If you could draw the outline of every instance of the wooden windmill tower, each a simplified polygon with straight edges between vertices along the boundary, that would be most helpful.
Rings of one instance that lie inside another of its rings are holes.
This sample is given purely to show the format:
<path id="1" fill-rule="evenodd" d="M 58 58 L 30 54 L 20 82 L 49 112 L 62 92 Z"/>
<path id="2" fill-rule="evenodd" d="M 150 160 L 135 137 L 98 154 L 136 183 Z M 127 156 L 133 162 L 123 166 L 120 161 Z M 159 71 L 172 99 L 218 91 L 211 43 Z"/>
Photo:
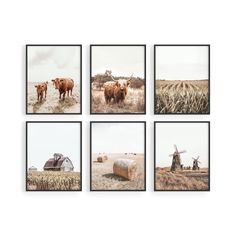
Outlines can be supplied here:
<path id="1" fill-rule="evenodd" d="M 202 163 L 197 159 L 199 159 L 199 155 L 197 158 L 192 158 L 193 160 L 193 165 L 192 170 L 199 170 L 200 168 L 198 165 L 198 163 Z"/>
<path id="2" fill-rule="evenodd" d="M 174 145 L 175 151 L 174 153 L 169 155 L 170 156 L 174 157 L 172 159 L 171 171 L 181 170 L 182 168 L 181 160 L 180 155 L 181 154 L 186 152 L 185 150 L 181 151 L 178 151 L 177 147 L 178 146 Z"/>

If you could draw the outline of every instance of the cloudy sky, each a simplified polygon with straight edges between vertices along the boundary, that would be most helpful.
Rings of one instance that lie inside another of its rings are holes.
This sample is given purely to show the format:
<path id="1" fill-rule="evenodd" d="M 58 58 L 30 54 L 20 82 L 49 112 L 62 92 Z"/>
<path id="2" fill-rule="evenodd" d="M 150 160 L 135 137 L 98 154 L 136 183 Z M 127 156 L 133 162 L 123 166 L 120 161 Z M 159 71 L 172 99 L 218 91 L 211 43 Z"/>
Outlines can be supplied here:
<path id="1" fill-rule="evenodd" d="M 144 153 L 144 123 L 92 123 L 92 153 L 123 153 L 127 152 Z"/>
<path id="2" fill-rule="evenodd" d="M 171 165 L 172 159 L 168 154 L 173 154 L 175 150 L 174 148 L 174 144 L 177 145 L 178 151 L 185 150 L 187 151 L 181 155 L 181 159 L 184 166 L 192 166 L 192 157 L 197 158 L 195 157 L 200 156 L 199 161 L 201 161 L 200 167 L 208 167 L 208 124 L 204 123 L 156 123 L 156 166 L 162 167 L 166 167 Z"/>
<path id="3" fill-rule="evenodd" d="M 156 46 L 156 79 L 175 80 L 197 80 L 208 79 L 208 46 Z"/>
<path id="4" fill-rule="evenodd" d="M 63 77 L 68 78 L 72 78 L 77 83 L 79 83 L 80 75 L 80 46 L 28 46 L 28 82 L 37 82 L 50 81 L 53 79 Z"/>
<path id="5" fill-rule="evenodd" d="M 134 77 L 139 77 L 144 78 L 144 46 L 92 46 L 92 76 L 95 76 L 97 74 L 103 74 L 107 70 L 111 70 L 113 76 L 130 76 L 133 74 Z"/>
<path id="6" fill-rule="evenodd" d="M 38 170 L 43 170 L 44 163 L 50 158 L 52 158 L 54 153 L 60 153 L 70 158 L 74 166 L 74 171 L 80 171 L 80 124 L 76 123 L 28 123 L 28 167 L 34 166 L 38 168 Z"/>

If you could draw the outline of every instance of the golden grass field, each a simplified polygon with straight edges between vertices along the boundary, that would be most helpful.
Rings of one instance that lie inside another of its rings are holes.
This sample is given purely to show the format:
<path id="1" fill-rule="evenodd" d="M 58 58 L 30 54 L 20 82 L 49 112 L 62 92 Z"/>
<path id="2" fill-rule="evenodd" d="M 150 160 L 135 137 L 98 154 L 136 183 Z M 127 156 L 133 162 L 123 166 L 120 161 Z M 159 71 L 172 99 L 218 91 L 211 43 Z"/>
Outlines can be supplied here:
<path id="1" fill-rule="evenodd" d="M 129 88 L 128 93 L 123 103 L 117 104 L 112 101 L 110 104 L 106 104 L 104 96 L 104 92 L 103 90 L 99 90 L 93 89 L 92 92 L 92 113 L 144 113 L 145 106 L 144 95 L 144 89 L 142 88 L 137 89 L 131 88 Z"/>
<path id="2" fill-rule="evenodd" d="M 144 161 L 144 155 L 142 154 L 137 154 L 136 156 L 132 155 L 125 155 L 124 153 L 118 154 L 119 153 L 113 154 L 115 153 L 111 154 L 107 154 L 108 158 L 108 160 L 103 163 L 97 162 L 97 160 L 98 154 L 94 154 L 92 155 L 92 159 L 91 186 L 92 190 L 144 190 L 145 188 L 145 184 Z M 116 159 L 120 159 L 121 158 L 135 160 L 137 163 L 137 175 L 135 179 L 131 181 L 127 180 L 122 177 L 117 176 L 113 174 L 113 164 Z"/>
<path id="3" fill-rule="evenodd" d="M 199 170 L 185 170 L 176 172 L 172 172 L 171 173 L 170 168 L 156 168 L 155 175 L 155 189 L 158 190 L 208 190 L 209 188 L 209 175 L 208 168 L 202 168 Z"/>
<path id="4" fill-rule="evenodd" d="M 37 99 L 37 94 L 35 86 L 35 85 L 39 83 L 28 82 L 27 107 L 28 114 L 29 113 L 79 113 L 80 111 L 80 95 L 79 90 L 80 92 L 79 85 L 75 84 L 72 95 L 72 97 L 67 97 L 67 93 L 64 101 L 60 100 L 59 102 L 59 91 L 54 88 L 53 84 L 49 82 L 48 86 L 47 95 L 47 99 L 43 98 L 43 102 L 38 102 Z"/>
<path id="5" fill-rule="evenodd" d="M 193 80 L 189 81 L 185 80 L 186 81 L 174 80 L 156 80 L 156 89 L 155 108 L 155 112 L 158 113 L 168 114 L 169 113 L 179 113 L 200 114 L 204 114 L 209 113 L 209 101 L 208 84 L 208 80 Z"/>
<path id="6" fill-rule="evenodd" d="M 70 172 L 50 171 L 28 171 L 27 174 L 27 190 L 81 190 L 80 176 L 80 172 Z"/>

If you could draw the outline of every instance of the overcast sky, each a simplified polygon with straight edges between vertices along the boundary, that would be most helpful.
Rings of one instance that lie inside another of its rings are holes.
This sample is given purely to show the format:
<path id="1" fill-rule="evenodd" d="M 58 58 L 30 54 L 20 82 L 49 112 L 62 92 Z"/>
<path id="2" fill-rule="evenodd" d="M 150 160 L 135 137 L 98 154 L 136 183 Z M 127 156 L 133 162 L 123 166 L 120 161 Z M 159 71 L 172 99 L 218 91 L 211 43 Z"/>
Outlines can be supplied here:
<path id="1" fill-rule="evenodd" d="M 92 153 L 123 153 L 127 152 L 144 153 L 144 123 L 92 123 Z"/>
<path id="2" fill-rule="evenodd" d="M 208 46 L 156 46 L 156 79 L 175 80 L 197 80 L 208 79 Z"/>
<path id="3" fill-rule="evenodd" d="M 37 82 L 50 81 L 56 78 L 70 78 L 74 79 L 75 83 L 79 83 L 80 75 L 80 46 L 28 46 L 28 82 Z"/>
<path id="4" fill-rule="evenodd" d="M 39 170 L 43 170 L 44 163 L 50 158 L 52 158 L 54 153 L 60 153 L 70 158 L 74 166 L 74 171 L 80 171 L 80 123 L 28 123 L 28 167 L 35 166 Z"/>
<path id="5" fill-rule="evenodd" d="M 192 157 L 197 158 L 195 157 L 200 156 L 199 161 L 201 161 L 200 167 L 208 167 L 208 124 L 204 123 L 156 123 L 156 166 L 163 167 L 171 166 L 172 158 L 173 157 L 169 157 L 169 154 L 173 154 L 175 150 L 173 145 L 176 144 L 179 151 L 186 150 L 186 153 L 181 154 L 181 159 L 184 166 L 192 166 L 193 161 Z"/>
<path id="6" fill-rule="evenodd" d="M 144 78 L 144 46 L 92 46 L 92 76 L 95 76 L 97 74 L 103 74 L 107 70 L 111 70 L 113 76 L 130 76 L 133 74 L 134 77 L 139 77 Z"/>

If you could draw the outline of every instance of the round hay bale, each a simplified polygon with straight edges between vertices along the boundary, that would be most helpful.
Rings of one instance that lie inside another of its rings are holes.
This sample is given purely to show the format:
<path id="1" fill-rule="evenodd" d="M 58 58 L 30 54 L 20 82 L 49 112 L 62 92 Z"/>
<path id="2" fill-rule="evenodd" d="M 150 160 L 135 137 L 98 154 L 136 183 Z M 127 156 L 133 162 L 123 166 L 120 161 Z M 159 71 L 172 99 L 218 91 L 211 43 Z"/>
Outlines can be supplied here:
<path id="1" fill-rule="evenodd" d="M 103 156 L 98 156 L 97 159 L 97 161 L 102 163 L 106 161 L 105 160 Z"/>
<path id="2" fill-rule="evenodd" d="M 127 159 L 119 159 L 115 161 L 113 165 L 113 173 L 118 176 L 120 176 L 126 179 L 130 180 L 134 180 L 136 176 L 137 169 L 137 165 L 136 161 Z"/>

